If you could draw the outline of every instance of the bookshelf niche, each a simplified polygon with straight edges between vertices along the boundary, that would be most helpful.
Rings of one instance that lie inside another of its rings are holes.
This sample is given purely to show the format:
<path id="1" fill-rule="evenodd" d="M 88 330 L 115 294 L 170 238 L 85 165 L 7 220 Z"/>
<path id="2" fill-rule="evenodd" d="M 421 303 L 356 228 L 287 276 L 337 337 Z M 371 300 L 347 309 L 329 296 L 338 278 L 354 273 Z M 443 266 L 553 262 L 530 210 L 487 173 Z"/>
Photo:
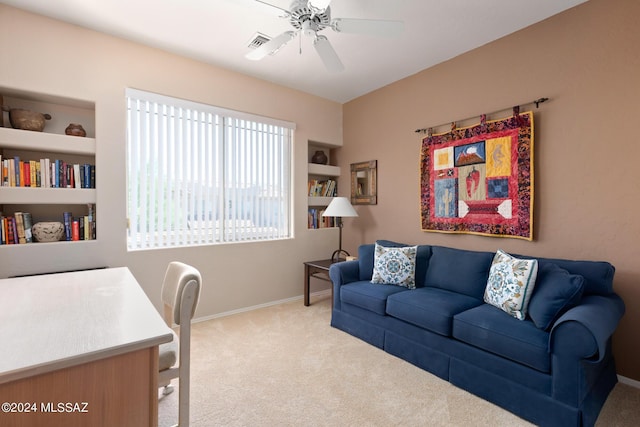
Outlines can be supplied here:
<path id="1" fill-rule="evenodd" d="M 310 141 L 308 147 L 308 229 L 319 229 L 335 227 L 334 218 L 323 218 L 322 215 L 331 201 L 338 193 L 338 178 L 340 175 L 340 167 L 335 166 L 335 156 L 333 150 L 335 147 L 327 144 L 315 143 Z M 327 164 L 319 164 L 312 161 L 313 157 L 318 151 L 322 151 L 327 159 Z"/>
<path id="2" fill-rule="evenodd" d="M 52 119 L 46 120 L 43 131 L 26 130 L 12 128 L 9 111 L 2 111 L 0 122 L 0 163 L 2 180 L 0 184 L 0 247 L 8 248 L 14 245 L 75 243 L 97 239 L 95 166 L 96 154 L 95 123 L 95 104 L 91 102 L 4 88 L 0 88 L 0 104 L 6 109 L 22 109 L 50 115 Z M 29 228 L 38 222 L 61 222 L 65 229 L 59 241 L 47 242 L 38 242 Z M 71 123 L 82 125 L 87 136 L 68 135 L 65 131 Z"/>

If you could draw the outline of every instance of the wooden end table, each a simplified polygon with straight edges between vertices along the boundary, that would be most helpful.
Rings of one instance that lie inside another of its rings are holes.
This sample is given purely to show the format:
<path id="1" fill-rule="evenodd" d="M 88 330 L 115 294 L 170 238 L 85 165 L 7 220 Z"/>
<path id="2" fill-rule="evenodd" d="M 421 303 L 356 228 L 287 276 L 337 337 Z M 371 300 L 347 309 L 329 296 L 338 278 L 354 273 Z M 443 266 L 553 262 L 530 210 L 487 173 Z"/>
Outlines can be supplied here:
<path id="1" fill-rule="evenodd" d="M 334 261 L 330 259 L 311 261 L 304 262 L 305 270 L 304 295 L 304 306 L 310 306 L 310 281 L 311 277 L 326 281 L 332 281 L 329 277 L 329 268 L 333 263 L 342 261 L 344 260 Z M 333 300 L 333 285 L 331 287 L 332 302 Z"/>

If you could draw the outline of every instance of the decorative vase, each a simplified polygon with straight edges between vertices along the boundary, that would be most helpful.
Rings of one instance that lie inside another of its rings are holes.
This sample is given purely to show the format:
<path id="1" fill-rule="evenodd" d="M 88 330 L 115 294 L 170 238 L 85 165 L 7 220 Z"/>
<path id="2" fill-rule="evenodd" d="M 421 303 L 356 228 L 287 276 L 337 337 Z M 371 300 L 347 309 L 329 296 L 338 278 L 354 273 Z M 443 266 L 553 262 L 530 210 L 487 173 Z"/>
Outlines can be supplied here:
<path id="1" fill-rule="evenodd" d="M 313 156 L 312 157 L 311 161 L 315 164 L 319 164 L 326 165 L 328 161 L 328 158 L 325 153 L 321 150 L 317 150 Z"/>
<path id="2" fill-rule="evenodd" d="M 86 132 L 83 128 L 81 124 L 70 123 L 66 129 L 65 130 L 65 134 L 68 135 L 74 136 L 85 137 L 86 136 Z"/>
<path id="3" fill-rule="evenodd" d="M 54 221 L 45 221 L 33 224 L 32 229 L 32 235 L 36 241 L 41 242 L 52 242 L 59 241 L 63 236 L 65 231 L 63 223 Z"/>

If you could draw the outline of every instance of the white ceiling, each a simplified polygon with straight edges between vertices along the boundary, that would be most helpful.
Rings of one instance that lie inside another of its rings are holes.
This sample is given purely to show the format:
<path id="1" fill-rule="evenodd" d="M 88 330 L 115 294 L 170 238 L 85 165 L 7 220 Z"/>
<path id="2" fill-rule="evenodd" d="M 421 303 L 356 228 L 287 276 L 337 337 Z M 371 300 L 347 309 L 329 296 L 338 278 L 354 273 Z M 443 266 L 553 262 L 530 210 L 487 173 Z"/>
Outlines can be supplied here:
<path id="1" fill-rule="evenodd" d="M 1 0 L 6 4 L 182 55 L 342 103 L 350 100 L 516 31 L 586 1 L 580 0 L 333 0 L 331 4 L 331 18 L 383 19 L 404 21 L 405 29 L 401 36 L 388 39 L 371 36 L 337 33 L 328 28 L 320 32 L 329 39 L 346 69 L 340 73 L 328 73 L 308 38 L 295 39 L 277 53 L 259 61 L 250 61 L 243 56 L 251 50 L 246 46 L 256 31 L 273 37 L 292 29 L 288 21 L 270 13 L 253 0 Z M 264 0 L 281 8 L 288 9 L 291 0 Z"/>

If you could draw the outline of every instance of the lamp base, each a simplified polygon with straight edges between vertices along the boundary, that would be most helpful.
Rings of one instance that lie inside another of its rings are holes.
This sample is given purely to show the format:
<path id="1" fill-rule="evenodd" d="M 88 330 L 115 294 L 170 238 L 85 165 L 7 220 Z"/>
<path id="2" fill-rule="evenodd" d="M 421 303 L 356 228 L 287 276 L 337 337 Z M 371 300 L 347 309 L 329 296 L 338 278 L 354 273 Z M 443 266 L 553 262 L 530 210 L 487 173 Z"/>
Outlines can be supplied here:
<path id="1" fill-rule="evenodd" d="M 337 249 L 339 250 L 334 251 L 331 258 L 332 262 L 346 261 L 346 256 L 347 256 L 351 256 L 350 255 L 347 251 L 342 249 Z M 341 256 L 339 255 L 344 254 L 345 256 L 344 258 L 339 257 Z"/>

